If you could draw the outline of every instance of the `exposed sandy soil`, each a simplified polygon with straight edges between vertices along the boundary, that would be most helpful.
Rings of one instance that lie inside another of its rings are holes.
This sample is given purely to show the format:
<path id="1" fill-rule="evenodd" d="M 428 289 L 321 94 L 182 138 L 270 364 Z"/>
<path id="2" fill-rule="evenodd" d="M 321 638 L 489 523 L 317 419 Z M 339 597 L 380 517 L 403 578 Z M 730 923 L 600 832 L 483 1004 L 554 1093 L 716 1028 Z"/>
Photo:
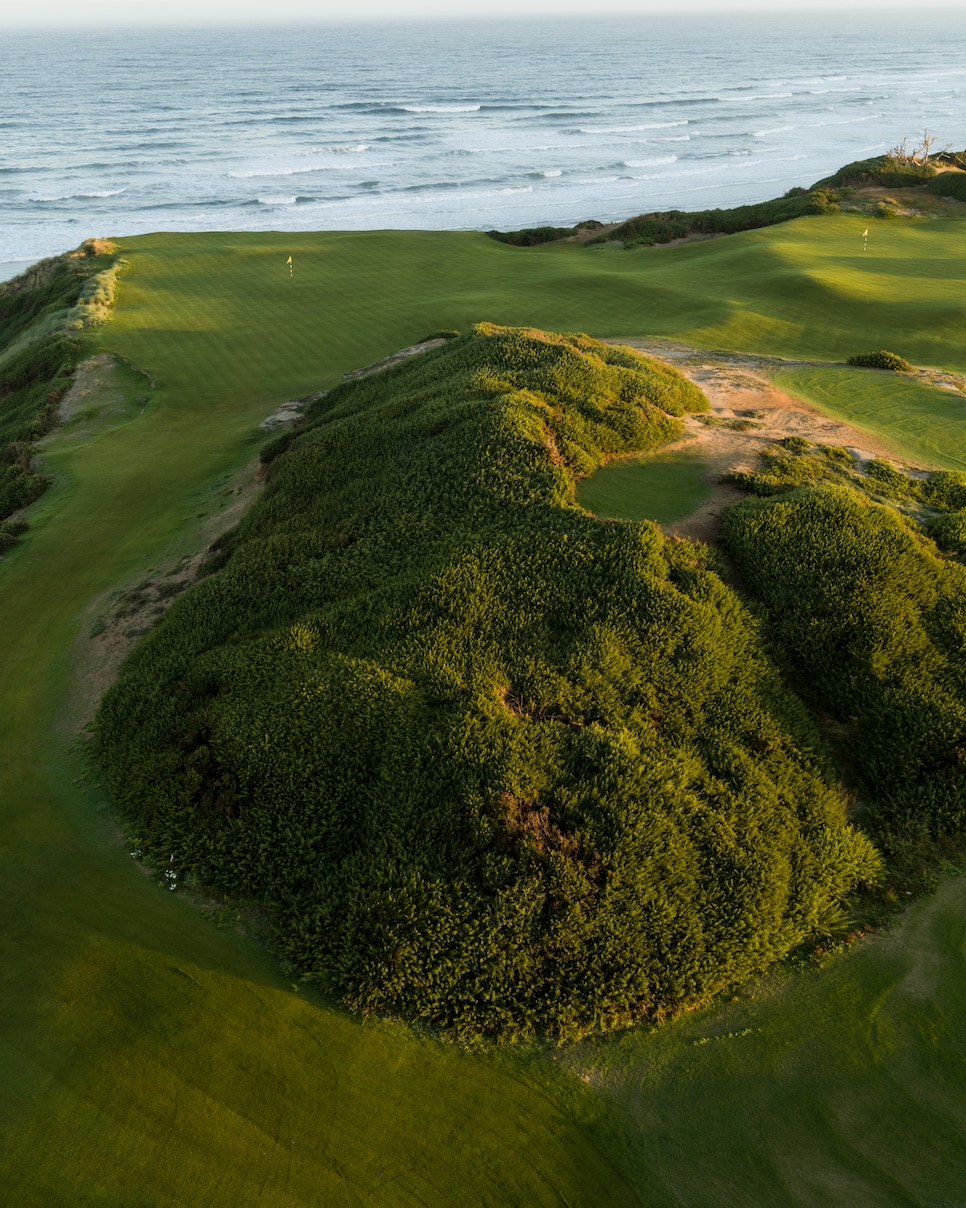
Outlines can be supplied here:
<path id="1" fill-rule="evenodd" d="M 221 535 L 236 525 L 262 488 L 261 466 L 257 460 L 249 464 L 226 489 L 234 496 L 229 506 L 206 522 L 198 534 L 199 551 L 166 566 L 160 567 L 142 581 L 96 597 L 85 611 L 74 651 L 74 673 L 65 714 L 65 726 L 72 731 L 81 729 L 91 721 L 100 699 L 116 678 L 122 662 L 139 638 L 156 624 L 179 595 L 196 581 L 201 564 L 213 554 L 212 543 Z"/>
<path id="2" fill-rule="evenodd" d="M 380 361 L 345 374 L 343 380 L 349 382 L 366 377 L 390 368 L 408 358 L 439 347 L 447 342 L 446 337 L 434 337 L 403 349 Z"/>
<path id="3" fill-rule="evenodd" d="M 953 198 L 937 196 L 920 187 L 910 187 L 895 189 L 880 187 L 866 187 L 855 190 L 853 197 L 844 199 L 839 203 L 842 211 L 875 214 L 877 203 L 883 202 L 894 207 L 897 217 L 911 217 L 962 216 L 966 209 L 963 202 Z"/>
<path id="4" fill-rule="evenodd" d="M 814 443 L 846 447 L 859 463 L 879 456 L 896 462 L 894 453 L 869 433 L 823 415 L 812 406 L 777 389 L 768 377 L 768 370 L 798 368 L 796 363 L 761 357 L 699 350 L 668 340 L 630 338 L 606 342 L 623 344 L 667 361 L 702 389 L 710 401 L 710 416 L 723 421 L 746 421 L 759 426 L 740 432 L 723 425 L 709 426 L 693 415 L 685 418 L 686 434 L 673 448 L 692 450 L 709 464 L 706 479 L 712 490 L 712 498 L 684 520 L 663 527 L 670 534 L 704 542 L 717 540 L 722 512 L 745 495 L 736 488 L 719 480 L 724 473 L 733 469 L 755 470 L 760 452 L 778 445 L 788 436 L 799 435 Z M 934 384 L 960 388 L 962 383 L 936 380 Z M 950 376 L 923 371 L 930 381 Z"/>
<path id="5" fill-rule="evenodd" d="M 58 424 L 49 435 L 37 443 L 37 449 L 42 450 L 51 444 L 84 439 L 96 430 L 134 416 L 148 405 L 155 384 L 147 372 L 135 369 L 110 353 L 99 353 L 85 360 L 75 370 L 69 390 L 60 403 L 58 411 Z"/>

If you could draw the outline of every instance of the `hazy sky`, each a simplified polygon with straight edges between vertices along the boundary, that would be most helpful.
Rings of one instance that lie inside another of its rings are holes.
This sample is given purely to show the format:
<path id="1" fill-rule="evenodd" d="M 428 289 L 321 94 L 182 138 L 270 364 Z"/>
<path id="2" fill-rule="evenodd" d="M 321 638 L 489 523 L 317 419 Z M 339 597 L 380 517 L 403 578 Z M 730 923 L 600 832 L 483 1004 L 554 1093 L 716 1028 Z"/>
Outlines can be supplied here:
<path id="1" fill-rule="evenodd" d="M 87 0 L 80 6 L 73 0 L 33 0 L 28 4 L 4 5 L 0 17 L 0 26 L 69 27 L 80 25 L 223 25 L 374 21 L 393 22 L 439 18 L 483 18 L 578 15 L 599 16 L 606 13 L 646 14 L 656 12 L 802 11 L 854 9 L 905 11 L 912 15 L 923 12 L 907 0 L 823 0 L 719 0 L 592 0 L 463 0 L 340 0 L 336 3 L 313 0 Z M 962 9 L 962 0 L 930 0 L 928 8 Z"/>

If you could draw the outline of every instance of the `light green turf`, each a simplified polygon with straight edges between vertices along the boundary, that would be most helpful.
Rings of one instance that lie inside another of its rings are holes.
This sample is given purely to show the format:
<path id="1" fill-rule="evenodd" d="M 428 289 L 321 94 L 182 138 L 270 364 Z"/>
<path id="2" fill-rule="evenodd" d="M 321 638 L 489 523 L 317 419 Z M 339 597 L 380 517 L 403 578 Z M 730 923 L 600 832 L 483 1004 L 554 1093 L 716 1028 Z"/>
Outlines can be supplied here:
<path id="1" fill-rule="evenodd" d="M 824 413 L 866 430 L 875 435 L 897 454 L 924 465 L 966 472 L 966 406 L 961 395 L 887 371 L 838 367 L 817 367 L 783 371 L 775 376 L 776 385 L 813 403 Z"/>
<path id="2" fill-rule="evenodd" d="M 576 496 L 578 504 L 603 517 L 638 521 L 651 520 L 667 525 L 686 516 L 711 497 L 711 488 L 706 479 L 708 468 L 703 460 L 685 450 L 654 454 L 648 457 L 614 460 L 578 485 Z"/>
<path id="3" fill-rule="evenodd" d="M 0 836 L 5 948 L 0 967 L 0 1125 L 3 1198 L 18 1205 L 620 1204 L 636 1202 L 625 1180 L 632 1177 L 645 1205 L 907 1204 L 962 1199 L 963 1169 L 936 1154 L 962 1126 L 964 987 L 961 883 L 923 906 L 901 934 L 910 961 L 925 934 L 940 937 L 926 951 L 930 993 L 919 999 L 894 992 L 899 957 L 879 941 L 825 976 L 793 984 L 748 1018 L 771 1039 L 758 1051 L 722 1043 L 693 1047 L 679 1028 L 630 1041 L 613 1096 L 564 1073 L 548 1059 L 478 1059 L 313 1005 L 290 990 L 263 949 L 230 931 L 217 931 L 186 903 L 151 884 L 124 853 L 97 793 L 77 787 L 63 737 L 72 640 L 97 598 L 194 546 L 200 521 L 223 503 L 215 486 L 249 459 L 258 445 L 255 423 L 286 399 L 322 386 L 433 331 L 484 319 L 611 335 L 665 335 L 711 346 L 830 359 L 884 345 L 916 361 L 964 368 L 966 226 L 959 222 L 881 224 L 860 255 L 861 221 L 836 216 L 682 247 L 633 252 L 511 248 L 472 234 L 160 235 L 121 241 L 131 266 L 122 283 L 116 318 L 99 339 L 152 374 L 158 384 L 142 415 L 128 407 L 114 427 L 57 438 L 47 458 L 60 480 L 36 508 L 28 538 L 0 563 Z M 889 1181 L 898 1155 L 908 1162 L 905 1191 Z M 728 1013 L 690 1022 L 727 1031 Z M 960 457 L 964 440 L 952 430 L 946 454 Z M 832 1193 L 818 1183 L 823 1171 L 840 1171 Z"/>

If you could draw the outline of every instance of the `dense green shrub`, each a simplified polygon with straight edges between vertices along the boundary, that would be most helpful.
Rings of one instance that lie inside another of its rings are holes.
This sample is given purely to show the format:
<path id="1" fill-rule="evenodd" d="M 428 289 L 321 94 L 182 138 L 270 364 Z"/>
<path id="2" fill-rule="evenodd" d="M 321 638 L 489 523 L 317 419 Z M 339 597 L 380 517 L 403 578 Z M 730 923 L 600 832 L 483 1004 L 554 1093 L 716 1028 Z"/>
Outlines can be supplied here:
<path id="1" fill-rule="evenodd" d="M 941 549 L 954 554 L 961 560 L 966 556 L 966 509 L 952 512 L 945 512 L 929 518 L 925 527 L 929 535 Z"/>
<path id="2" fill-rule="evenodd" d="M 61 335 L 54 335 L 26 347 L 0 365 L 0 520 L 35 500 L 49 486 L 49 479 L 32 466 L 31 443 L 51 429 L 55 422 L 59 403 L 66 391 L 69 378 L 84 354 L 81 342 Z"/>
<path id="3" fill-rule="evenodd" d="M 768 226 L 808 215 L 833 212 L 838 209 L 837 195 L 827 190 L 817 190 L 801 195 L 786 194 L 784 198 L 728 209 L 717 209 L 697 212 L 677 211 L 644 214 L 629 220 L 601 238 L 609 240 L 623 240 L 628 247 L 660 244 L 692 235 L 729 234 Z"/>
<path id="4" fill-rule="evenodd" d="M 848 488 L 826 486 L 796 489 L 776 499 L 750 499 L 729 509 L 725 519 L 725 539 L 749 588 L 766 607 L 770 637 L 802 694 L 848 729 L 848 755 L 877 804 L 880 819 L 936 835 L 962 831 L 966 825 L 966 658 L 966 567 L 940 559 L 912 522 Z"/>
<path id="5" fill-rule="evenodd" d="M 46 489 L 50 479 L 32 468 L 30 444 L 55 426 L 60 401 L 67 392 L 70 377 L 85 354 L 85 346 L 80 339 L 62 334 L 79 302 L 91 291 L 112 257 L 94 240 L 77 253 L 41 261 L 11 281 L 0 283 L 0 520 L 35 500 Z"/>
<path id="6" fill-rule="evenodd" d="M 943 471 L 935 471 L 923 479 L 911 479 L 916 496 L 929 506 L 953 511 L 966 509 L 966 475 L 961 472 Z"/>
<path id="7" fill-rule="evenodd" d="M 581 232 L 600 229 L 604 224 L 597 220 L 589 219 L 580 222 L 571 227 L 556 227 L 548 225 L 506 232 L 491 230 L 486 233 L 497 241 L 517 246 L 535 246 L 579 235 Z"/>
<path id="8" fill-rule="evenodd" d="M 781 449 L 764 450 L 759 457 L 759 468 L 754 471 L 734 470 L 724 476 L 726 481 L 761 496 L 783 494 L 799 486 L 814 485 L 825 482 L 843 485 L 851 485 L 857 478 L 854 462 L 848 450 L 839 447 L 820 445 L 814 446 L 804 438 L 793 436 L 784 439 Z"/>
<path id="9" fill-rule="evenodd" d="M 491 230 L 487 232 L 490 237 L 498 241 L 516 246 L 536 246 L 570 237 L 576 234 L 577 228 L 567 228 L 545 225 L 535 228 L 527 228 L 515 231 L 503 232 L 496 230 Z"/>
<path id="10" fill-rule="evenodd" d="M 880 199 L 875 201 L 871 208 L 871 213 L 873 217 L 886 220 L 896 219 L 899 215 L 899 210 L 897 205 L 894 201 L 885 199 Z"/>
<path id="11" fill-rule="evenodd" d="M 840 194 L 826 189 L 816 189 L 810 192 L 792 189 L 779 199 L 722 210 L 652 212 L 633 217 L 587 243 L 591 245 L 606 241 L 622 241 L 626 247 L 652 246 L 695 235 L 729 234 L 772 225 L 806 215 L 835 212 Z M 533 246 L 577 235 L 582 230 L 592 230 L 603 226 L 598 222 L 587 221 L 570 228 L 546 226 L 510 232 L 488 231 L 489 236 L 501 242 L 519 246 Z"/>
<path id="12" fill-rule="evenodd" d="M 874 458 L 862 466 L 845 448 L 813 444 L 795 435 L 783 440 L 781 449 L 763 450 L 758 457 L 759 469 L 752 471 L 734 471 L 727 474 L 725 480 L 763 497 L 783 494 L 800 486 L 829 484 L 850 487 L 879 502 L 903 505 L 917 504 L 919 515 L 927 525 L 936 527 L 936 532 L 952 532 L 943 518 L 966 510 L 966 473 L 937 470 L 924 475 L 906 472 L 885 459 Z"/>
<path id="13" fill-rule="evenodd" d="M 68 257 L 61 256 L 38 262 L 24 273 L 9 281 L 0 283 L 0 354 L 30 328 L 52 314 L 65 312 L 77 302 L 83 285 L 83 279 Z"/>
<path id="14" fill-rule="evenodd" d="M 655 525 L 600 521 L 574 504 L 574 482 L 614 453 L 651 448 L 682 430 L 677 416 L 708 404 L 677 372 L 627 349 L 571 337 L 482 325 L 428 354 L 333 390 L 307 413 L 303 429 L 269 461 L 267 490 L 220 553 L 221 567 L 179 598 L 129 659 L 97 715 L 97 743 L 113 796 L 152 859 L 217 891 L 255 899 L 270 913 L 280 952 L 300 973 L 351 1006 L 502 1039 L 541 1031 L 562 1039 L 676 1012 L 774 960 L 831 917 L 855 883 L 877 875 L 875 851 L 845 820 L 841 802 L 827 783 L 809 716 L 776 680 L 747 611 L 713 571 L 707 550 L 664 539 Z"/>
<path id="15" fill-rule="evenodd" d="M 831 189 L 853 186 L 892 188 L 917 187 L 931 180 L 936 174 L 936 168 L 931 164 L 917 164 L 902 161 L 894 156 L 884 155 L 847 164 L 831 176 L 820 181 L 813 187 Z"/>
<path id="16" fill-rule="evenodd" d="M 900 372 L 910 372 L 913 368 L 912 364 L 900 356 L 887 350 L 880 350 L 865 354 L 857 354 L 849 357 L 847 363 L 852 366 L 876 368 Z"/>
<path id="17" fill-rule="evenodd" d="M 18 543 L 20 538 L 27 529 L 27 524 L 22 520 L 11 520 L 0 523 L 0 556 Z"/>
<path id="18" fill-rule="evenodd" d="M 927 187 L 929 192 L 937 196 L 950 197 L 960 201 L 966 201 L 966 172 L 960 171 L 949 171 L 938 174 L 929 181 Z"/>

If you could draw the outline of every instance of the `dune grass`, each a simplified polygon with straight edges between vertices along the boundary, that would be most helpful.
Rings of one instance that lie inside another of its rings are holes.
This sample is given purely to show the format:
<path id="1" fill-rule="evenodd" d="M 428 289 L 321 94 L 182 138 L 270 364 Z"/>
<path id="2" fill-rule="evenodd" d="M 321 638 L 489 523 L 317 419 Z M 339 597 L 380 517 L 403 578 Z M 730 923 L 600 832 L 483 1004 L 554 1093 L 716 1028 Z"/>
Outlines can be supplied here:
<path id="1" fill-rule="evenodd" d="M 966 369 L 966 351 L 957 336 L 966 317 L 966 227 L 959 221 L 877 224 L 863 257 L 860 219 L 840 215 L 659 251 L 510 248 L 478 235 L 434 233 L 153 235 L 120 241 L 132 267 L 122 279 L 115 321 L 96 339 L 151 373 L 158 385 L 143 413 L 82 439 L 55 441 L 47 458 L 58 482 L 34 510 L 31 532 L 0 564 L 0 630 L 3 641 L 0 822 L 9 955 L 0 963 L 2 1172 L 5 1196 L 18 1205 L 301 1204 L 910 1204 L 961 1198 L 964 1002 L 962 881 L 917 908 L 893 942 L 876 940 L 824 974 L 779 987 L 732 1026 L 731 1006 L 652 1035 L 632 1034 L 614 1051 L 621 1076 L 587 1083 L 557 1072 L 562 1062 L 480 1059 L 318 1006 L 291 990 L 268 953 L 146 880 L 123 851 L 100 793 L 74 784 L 79 767 L 66 751 L 72 643 L 91 601 L 194 547 L 202 520 L 221 505 L 214 487 L 250 459 L 259 441 L 254 425 L 284 400 L 320 387 L 439 328 L 462 328 L 480 319 L 607 335 L 658 334 L 720 348 L 829 359 L 884 345 L 916 362 Z M 718 1035 L 751 1027 L 750 1042 L 691 1044 L 690 1027 Z M 901 981 L 918 959 L 925 997 Z M 955 430 L 944 444 L 949 457 L 966 448 Z"/>
<path id="2" fill-rule="evenodd" d="M 635 520 L 651 520 L 667 525 L 688 515 L 711 496 L 711 488 L 705 480 L 708 465 L 686 449 L 627 459 L 616 459 L 588 478 L 578 483 L 576 497 L 579 504 L 602 517 Z"/>
<path id="3" fill-rule="evenodd" d="M 883 371 L 832 367 L 816 367 L 783 371 L 775 376 L 776 383 L 784 390 L 810 401 L 824 413 L 872 433 L 902 456 L 920 464 L 958 471 L 966 470 L 966 405 L 959 394 L 916 380 Z"/>

